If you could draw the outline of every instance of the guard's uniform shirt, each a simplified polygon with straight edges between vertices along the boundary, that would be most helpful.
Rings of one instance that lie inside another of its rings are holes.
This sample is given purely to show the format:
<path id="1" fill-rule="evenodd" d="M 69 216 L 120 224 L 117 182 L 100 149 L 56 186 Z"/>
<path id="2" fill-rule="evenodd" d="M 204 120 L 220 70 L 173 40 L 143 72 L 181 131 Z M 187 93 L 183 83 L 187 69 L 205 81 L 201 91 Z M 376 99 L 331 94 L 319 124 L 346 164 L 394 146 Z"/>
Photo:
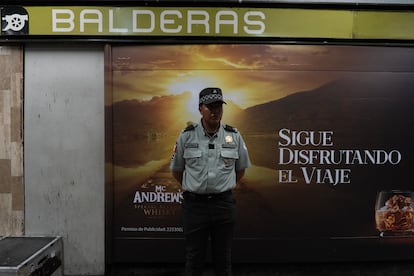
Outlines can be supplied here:
<path id="1" fill-rule="evenodd" d="M 233 189 L 236 185 L 236 171 L 242 170 L 250 166 L 250 161 L 245 143 L 239 132 L 234 128 L 222 123 L 217 133 L 210 137 L 205 131 L 201 124 L 192 124 L 183 131 L 179 136 L 175 146 L 170 168 L 173 171 L 183 171 L 183 179 L 182 184 L 183 190 L 199 194 L 211 194 L 224 192 Z"/>

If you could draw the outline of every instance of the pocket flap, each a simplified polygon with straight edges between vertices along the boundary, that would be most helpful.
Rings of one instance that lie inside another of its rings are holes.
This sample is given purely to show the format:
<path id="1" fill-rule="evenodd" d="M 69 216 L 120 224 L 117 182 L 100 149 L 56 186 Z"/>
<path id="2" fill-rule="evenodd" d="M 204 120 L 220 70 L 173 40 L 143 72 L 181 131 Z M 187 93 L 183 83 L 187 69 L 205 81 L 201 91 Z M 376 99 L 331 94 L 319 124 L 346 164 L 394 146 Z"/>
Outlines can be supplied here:
<path id="1" fill-rule="evenodd" d="M 221 156 L 224 158 L 238 159 L 239 157 L 238 152 L 236 151 L 225 150 L 221 151 Z"/>
<path id="2" fill-rule="evenodd" d="M 201 150 L 191 149 L 186 149 L 184 152 L 184 153 L 183 157 L 186 158 L 196 158 L 201 157 L 202 153 L 202 151 Z"/>

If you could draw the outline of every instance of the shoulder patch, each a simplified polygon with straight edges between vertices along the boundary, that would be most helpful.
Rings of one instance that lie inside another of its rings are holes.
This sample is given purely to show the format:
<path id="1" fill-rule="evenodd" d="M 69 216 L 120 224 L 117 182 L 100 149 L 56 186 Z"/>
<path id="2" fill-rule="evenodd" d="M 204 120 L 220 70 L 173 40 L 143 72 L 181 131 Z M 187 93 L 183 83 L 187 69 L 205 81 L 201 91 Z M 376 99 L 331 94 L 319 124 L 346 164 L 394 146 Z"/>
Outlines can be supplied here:
<path id="1" fill-rule="evenodd" d="M 191 124 L 187 126 L 183 131 L 184 132 L 190 131 L 194 130 L 197 125 L 198 124 Z"/>
<path id="2" fill-rule="evenodd" d="M 231 126 L 226 124 L 224 127 L 225 130 L 231 132 L 237 133 L 238 132 L 237 128 Z"/>

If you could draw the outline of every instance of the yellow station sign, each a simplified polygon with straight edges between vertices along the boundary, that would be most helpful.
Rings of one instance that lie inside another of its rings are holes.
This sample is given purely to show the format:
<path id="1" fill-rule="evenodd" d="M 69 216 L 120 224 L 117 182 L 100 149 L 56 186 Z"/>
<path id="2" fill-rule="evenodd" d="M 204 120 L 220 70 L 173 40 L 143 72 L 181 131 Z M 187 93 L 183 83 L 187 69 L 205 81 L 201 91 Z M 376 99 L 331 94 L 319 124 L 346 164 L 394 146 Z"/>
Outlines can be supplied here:
<path id="1" fill-rule="evenodd" d="M 268 8 L 184 7 L 95 7 L 86 6 L 11 7 L 7 6 L 1 9 L 2 27 L 2 36 L 22 35 L 27 36 L 156 36 L 226 37 L 298 38 L 368 39 L 414 39 L 414 12 L 406 11 L 395 12 L 387 11 L 360 11 L 344 10 Z"/>

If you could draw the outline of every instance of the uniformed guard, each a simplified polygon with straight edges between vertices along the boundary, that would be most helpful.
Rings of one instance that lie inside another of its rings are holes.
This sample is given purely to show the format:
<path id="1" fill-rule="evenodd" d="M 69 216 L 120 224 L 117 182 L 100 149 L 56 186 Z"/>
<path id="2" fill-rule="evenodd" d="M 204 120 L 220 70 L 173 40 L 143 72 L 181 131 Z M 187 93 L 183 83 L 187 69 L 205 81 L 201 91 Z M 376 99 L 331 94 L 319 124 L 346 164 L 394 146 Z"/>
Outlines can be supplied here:
<path id="1" fill-rule="evenodd" d="M 184 231 L 186 242 L 186 258 L 185 275 L 202 275 L 203 268 L 209 239 L 211 240 L 212 258 L 216 275 L 231 275 L 231 247 L 236 215 L 235 200 L 232 191 L 250 165 L 250 161 L 247 149 L 242 137 L 236 128 L 221 123 L 224 102 L 221 89 L 208 87 L 199 92 L 199 109 L 201 116 L 201 123 L 192 123 L 181 132 L 176 142 L 170 167 L 174 177 L 183 187 L 183 211 Z"/>

